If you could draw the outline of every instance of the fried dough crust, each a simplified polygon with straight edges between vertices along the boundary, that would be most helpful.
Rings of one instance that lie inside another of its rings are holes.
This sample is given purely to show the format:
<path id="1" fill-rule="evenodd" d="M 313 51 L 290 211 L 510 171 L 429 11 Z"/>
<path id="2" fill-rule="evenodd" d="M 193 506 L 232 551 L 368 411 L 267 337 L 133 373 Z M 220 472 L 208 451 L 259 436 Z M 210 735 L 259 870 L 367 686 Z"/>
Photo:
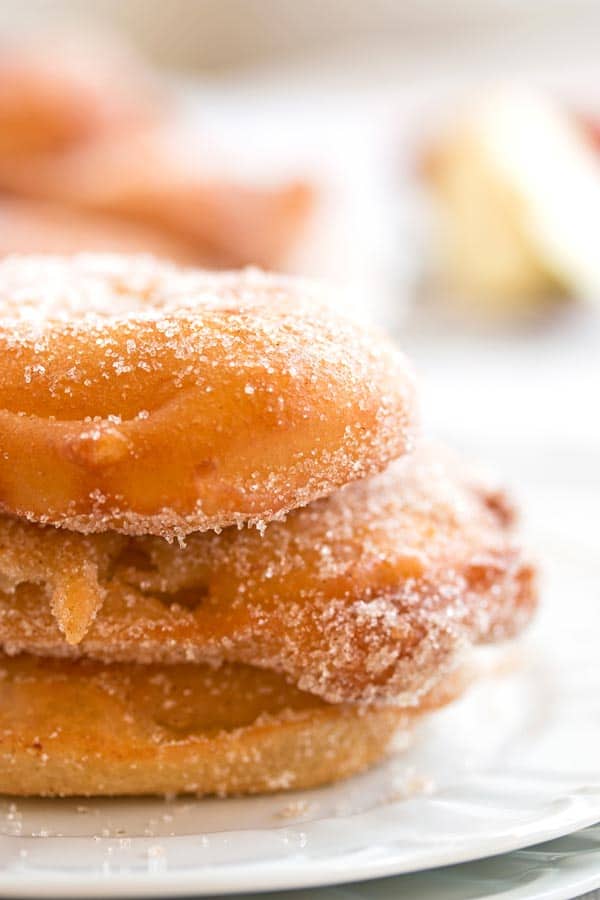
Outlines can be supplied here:
<path id="1" fill-rule="evenodd" d="M 314 787 L 354 775 L 383 758 L 394 735 L 400 745 L 408 743 L 415 723 L 425 713 L 451 700 L 465 687 L 458 675 L 424 701 L 419 709 L 334 707 L 287 684 L 280 675 L 243 666 L 225 666 L 216 671 L 203 665 L 155 666 L 102 665 L 88 661 L 40 660 L 24 656 L 12 659 L 0 657 L 0 792 L 11 795 L 66 796 L 70 795 L 215 794 L 251 794 Z"/>
<path id="2" fill-rule="evenodd" d="M 4 518 L 0 520 L 0 568 L 6 588 L 0 595 L 0 644 L 5 651 L 135 662 L 241 662 L 281 672 L 301 688 L 332 702 L 414 701 L 454 665 L 462 649 L 470 644 L 499 641 L 517 634 L 529 620 L 537 602 L 532 567 L 510 535 L 511 512 L 501 493 L 482 482 L 445 450 L 424 446 L 380 475 L 355 484 L 290 514 L 285 522 L 271 522 L 262 537 L 256 530 L 225 529 L 221 534 L 194 534 L 183 548 L 156 538 L 128 538 L 114 534 L 80 536 Z"/>
<path id="3" fill-rule="evenodd" d="M 82 532 L 119 531 L 132 534 L 154 534 L 171 539 L 196 531 L 249 522 L 259 525 L 381 468 L 410 447 L 415 416 L 413 382 L 404 357 L 390 345 L 331 311 L 316 285 L 252 270 L 219 274 L 178 268 L 149 258 L 93 255 L 70 257 L 13 257 L 0 264 L 0 508 L 4 512 Z"/>

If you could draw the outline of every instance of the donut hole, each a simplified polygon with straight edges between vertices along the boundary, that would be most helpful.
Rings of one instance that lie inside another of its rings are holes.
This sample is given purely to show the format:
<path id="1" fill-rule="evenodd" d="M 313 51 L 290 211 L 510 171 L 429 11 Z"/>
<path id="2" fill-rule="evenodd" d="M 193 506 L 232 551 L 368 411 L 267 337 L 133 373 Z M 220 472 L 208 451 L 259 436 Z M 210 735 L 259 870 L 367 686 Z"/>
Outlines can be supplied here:
<path id="1" fill-rule="evenodd" d="M 199 608 L 208 595 L 209 591 L 207 585 L 203 584 L 188 586 L 172 592 L 163 592 L 151 591 L 147 593 L 173 611 L 179 608 L 194 611 Z"/>
<path id="2" fill-rule="evenodd" d="M 113 573 L 140 592 L 143 596 L 159 602 L 173 612 L 179 609 L 190 611 L 197 610 L 209 594 L 209 584 L 199 578 L 194 583 L 168 589 L 169 579 L 161 567 L 152 557 L 150 549 L 140 545 L 139 541 L 131 540 L 120 552 L 113 565 Z"/>
<path id="3" fill-rule="evenodd" d="M 158 571 L 156 566 L 148 552 L 141 547 L 134 541 L 130 541 L 119 554 L 115 562 L 115 568 L 121 568 L 131 572 L 155 573 Z"/>

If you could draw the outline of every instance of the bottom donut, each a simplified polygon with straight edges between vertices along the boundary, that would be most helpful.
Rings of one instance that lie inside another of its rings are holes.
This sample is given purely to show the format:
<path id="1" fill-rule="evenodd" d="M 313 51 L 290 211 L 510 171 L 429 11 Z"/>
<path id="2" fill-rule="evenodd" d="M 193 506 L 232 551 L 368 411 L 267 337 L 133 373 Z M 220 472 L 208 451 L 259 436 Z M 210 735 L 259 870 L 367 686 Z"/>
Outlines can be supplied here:
<path id="1" fill-rule="evenodd" d="M 290 685 L 278 674 L 243 665 L 225 665 L 217 669 L 201 665 L 151 665 L 101 664 L 89 660 L 67 661 L 22 656 L 0 658 L 0 793 L 23 796 L 184 794 L 248 794 L 314 787 L 355 775 L 384 757 L 394 736 L 399 746 L 408 743 L 415 723 L 422 715 L 456 698 L 468 680 L 463 669 L 446 678 L 414 708 L 335 706 Z"/>

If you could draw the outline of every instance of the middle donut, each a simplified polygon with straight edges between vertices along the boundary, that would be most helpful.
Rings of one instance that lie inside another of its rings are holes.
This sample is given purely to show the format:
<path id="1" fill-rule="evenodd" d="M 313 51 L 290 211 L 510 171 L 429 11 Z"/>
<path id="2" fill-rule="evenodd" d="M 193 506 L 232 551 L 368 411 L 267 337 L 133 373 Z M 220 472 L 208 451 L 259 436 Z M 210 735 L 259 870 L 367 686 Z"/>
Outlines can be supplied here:
<path id="1" fill-rule="evenodd" d="M 183 548 L 152 537 L 129 538 L 115 533 L 85 536 L 0 517 L 0 649 L 9 654 L 24 652 L 45 656 L 85 656 L 106 661 L 149 663 L 207 663 L 240 662 L 281 673 L 299 688 L 332 702 L 415 701 L 458 662 L 461 651 L 473 643 L 497 641 L 517 633 L 530 618 L 536 601 L 531 568 L 509 536 L 510 512 L 499 494 L 475 478 L 446 452 L 423 446 L 379 475 L 349 486 L 290 514 L 285 522 L 270 523 L 262 537 L 256 530 L 225 529 L 221 534 L 194 534 Z"/>

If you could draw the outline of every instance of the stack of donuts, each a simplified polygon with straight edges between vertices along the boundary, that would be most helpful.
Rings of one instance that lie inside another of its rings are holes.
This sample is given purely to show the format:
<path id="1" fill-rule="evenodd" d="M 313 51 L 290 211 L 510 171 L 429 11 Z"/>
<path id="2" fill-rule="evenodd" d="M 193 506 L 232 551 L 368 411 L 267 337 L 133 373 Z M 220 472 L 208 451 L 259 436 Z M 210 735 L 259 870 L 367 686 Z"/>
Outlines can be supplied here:
<path id="1" fill-rule="evenodd" d="M 0 264 L 0 792 L 18 795 L 98 795 L 164 793 L 254 793 L 319 785 L 357 773 L 382 758 L 393 740 L 403 745 L 423 715 L 457 696 L 474 677 L 469 648 L 513 637 L 526 625 L 536 604 L 532 570 L 510 534 L 512 512 L 502 493 L 479 480 L 450 452 L 424 443 L 417 434 L 413 377 L 403 356 L 384 339 L 338 317 L 315 285 L 251 270 L 218 274 L 178 268 L 147 257 L 84 255 L 72 257 L 11 257 Z"/>

